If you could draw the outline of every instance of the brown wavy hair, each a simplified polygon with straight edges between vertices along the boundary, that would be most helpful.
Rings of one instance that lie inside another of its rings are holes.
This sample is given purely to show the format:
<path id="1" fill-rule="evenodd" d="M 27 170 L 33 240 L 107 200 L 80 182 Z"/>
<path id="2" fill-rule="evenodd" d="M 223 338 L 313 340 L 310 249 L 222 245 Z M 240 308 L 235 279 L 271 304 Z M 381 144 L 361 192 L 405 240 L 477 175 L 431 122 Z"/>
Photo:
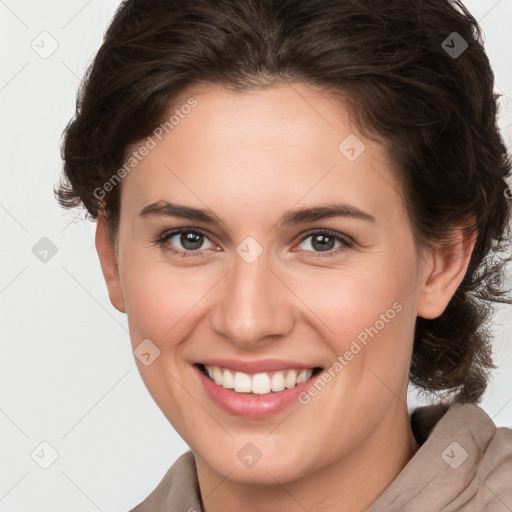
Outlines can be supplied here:
<path id="1" fill-rule="evenodd" d="M 512 303 L 502 288 L 509 256 L 511 201 L 506 181 L 512 166 L 497 126 L 497 99 L 492 68 L 483 48 L 481 31 L 476 21 L 459 0 L 128 0 L 119 5 L 102 44 L 80 87 L 75 115 L 65 129 L 62 147 L 64 175 L 54 191 L 63 208 L 84 206 L 90 218 L 96 218 L 100 210 L 105 211 L 114 246 L 118 229 L 121 186 L 115 187 L 100 200 L 95 194 L 123 164 L 129 145 L 150 135 L 164 119 L 173 101 L 194 84 L 218 84 L 241 92 L 282 82 L 308 84 L 329 91 L 349 106 L 353 118 L 363 133 L 384 143 L 395 166 L 417 243 L 422 247 L 441 247 L 453 240 L 454 226 L 478 235 L 467 273 L 443 314 L 435 319 L 417 318 L 410 381 L 426 393 L 459 401 L 478 402 L 485 389 L 492 363 L 490 323 L 497 302 Z M 465 41 L 467 48 L 459 56 L 448 53 L 447 48 L 462 49 Z"/>

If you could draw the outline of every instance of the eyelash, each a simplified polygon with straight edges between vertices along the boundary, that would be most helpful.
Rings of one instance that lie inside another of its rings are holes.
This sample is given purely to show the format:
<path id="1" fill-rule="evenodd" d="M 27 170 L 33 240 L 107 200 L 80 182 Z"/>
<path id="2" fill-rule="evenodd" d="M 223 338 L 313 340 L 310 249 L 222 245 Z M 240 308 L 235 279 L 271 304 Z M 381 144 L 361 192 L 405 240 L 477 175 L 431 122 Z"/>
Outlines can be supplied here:
<path id="1" fill-rule="evenodd" d="M 169 239 L 176 235 L 184 233 L 191 233 L 204 236 L 209 239 L 207 233 L 197 228 L 179 228 L 174 230 L 163 232 L 156 242 L 161 248 L 181 258 L 191 257 L 200 258 L 205 257 L 208 251 L 212 251 L 212 249 L 189 251 L 183 251 L 174 249 L 168 242 Z M 329 229 L 318 229 L 307 232 L 300 240 L 300 244 L 313 235 L 322 234 L 332 237 L 336 240 L 342 242 L 343 246 L 324 252 L 327 254 L 317 251 L 304 251 L 302 252 L 315 254 L 314 256 L 310 254 L 306 257 L 311 257 L 315 258 L 322 257 L 332 257 L 348 250 L 353 247 L 354 242 L 347 237 Z"/>

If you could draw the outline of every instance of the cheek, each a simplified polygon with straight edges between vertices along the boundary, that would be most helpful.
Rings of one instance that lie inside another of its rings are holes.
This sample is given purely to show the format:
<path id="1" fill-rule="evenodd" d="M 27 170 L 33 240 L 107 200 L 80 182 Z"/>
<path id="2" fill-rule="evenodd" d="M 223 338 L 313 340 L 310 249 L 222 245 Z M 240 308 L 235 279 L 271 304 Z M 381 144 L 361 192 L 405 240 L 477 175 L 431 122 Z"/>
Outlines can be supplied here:
<path id="1" fill-rule="evenodd" d="M 297 276 L 294 288 L 300 297 L 306 297 L 307 306 L 321 322 L 328 338 L 344 340 L 347 336 L 354 337 L 376 324 L 379 331 L 395 322 L 396 317 L 405 316 L 397 311 L 410 302 L 412 297 L 410 283 L 413 279 L 413 268 L 408 269 L 402 265 L 401 270 L 395 269 L 390 264 L 385 262 L 381 265 L 373 260 L 371 267 L 360 267 L 355 270 L 341 270 L 337 273 L 331 270 L 306 282 L 303 277 Z"/>
<path id="2" fill-rule="evenodd" d="M 170 268 L 169 264 L 161 259 L 153 261 L 149 258 L 133 249 L 123 262 L 122 285 L 129 325 L 133 344 L 137 344 L 143 339 L 147 338 L 157 340 L 162 350 L 172 345 L 174 340 L 179 340 L 185 328 L 207 294 L 214 286 L 215 280 L 212 272 L 197 267 L 197 272 L 184 268 Z"/>
<path id="3" fill-rule="evenodd" d="M 408 378 L 416 314 L 415 309 L 415 296 L 412 284 L 417 278 L 415 260 L 411 257 L 407 260 L 389 252 L 371 259 L 371 265 L 359 265 L 353 269 L 347 268 L 335 273 L 330 270 L 322 275 L 318 274 L 314 280 L 309 280 L 310 290 L 308 295 L 304 279 L 297 276 L 294 290 L 298 290 L 298 296 L 308 297 L 307 306 L 312 312 L 309 317 L 316 330 L 324 334 L 324 339 L 331 349 L 333 365 L 339 355 L 342 359 L 333 370 L 337 376 L 342 372 L 344 376 L 337 385 L 343 395 L 357 383 L 361 393 L 373 393 L 372 385 L 386 394 L 386 386 L 398 393 L 403 392 L 404 380 Z M 385 387 L 377 384 L 379 378 L 386 382 Z"/>

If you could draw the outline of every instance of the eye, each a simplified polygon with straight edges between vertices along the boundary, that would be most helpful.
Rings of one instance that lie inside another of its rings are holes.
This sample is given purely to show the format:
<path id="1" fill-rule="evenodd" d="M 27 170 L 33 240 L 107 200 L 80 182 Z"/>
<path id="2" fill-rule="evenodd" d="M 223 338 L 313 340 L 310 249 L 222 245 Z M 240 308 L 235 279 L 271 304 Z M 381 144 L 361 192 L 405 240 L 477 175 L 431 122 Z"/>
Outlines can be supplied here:
<path id="1" fill-rule="evenodd" d="M 299 248 L 307 252 L 328 253 L 326 256 L 330 256 L 344 251 L 353 246 L 353 243 L 346 237 L 333 231 L 327 230 L 318 230 L 308 234 L 302 238 Z"/>
<path id="2" fill-rule="evenodd" d="M 159 244 L 166 250 L 181 257 L 194 256 L 203 256 L 205 251 L 215 248 L 213 244 L 203 232 L 199 230 L 187 228 L 180 228 L 172 231 L 163 233 L 158 240 Z"/>
<path id="3" fill-rule="evenodd" d="M 173 230 L 162 233 L 157 242 L 163 249 L 179 257 L 204 257 L 209 250 L 219 250 L 209 239 L 207 235 L 199 229 L 183 228 Z M 332 256 L 345 251 L 353 245 L 352 241 L 339 233 L 329 230 L 319 230 L 309 233 L 301 239 L 299 246 L 299 250 L 314 254 L 314 256 Z"/>

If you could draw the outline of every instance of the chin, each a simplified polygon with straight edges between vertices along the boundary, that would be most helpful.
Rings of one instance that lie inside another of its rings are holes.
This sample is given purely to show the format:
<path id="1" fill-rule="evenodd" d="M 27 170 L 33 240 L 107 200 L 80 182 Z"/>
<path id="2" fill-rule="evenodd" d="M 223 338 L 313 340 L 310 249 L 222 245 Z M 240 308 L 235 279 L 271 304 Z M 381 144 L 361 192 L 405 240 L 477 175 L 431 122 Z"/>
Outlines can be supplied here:
<path id="1" fill-rule="evenodd" d="M 235 439 L 233 446 L 219 448 L 219 454 L 209 449 L 204 457 L 200 452 L 193 450 L 196 460 L 200 458 L 217 473 L 226 476 L 229 480 L 240 483 L 258 485 L 275 485 L 276 481 L 282 484 L 287 482 L 297 480 L 318 468 L 310 468 L 305 460 L 302 450 L 298 449 L 291 451 L 290 446 L 294 446 L 294 443 L 289 443 L 284 447 L 277 446 L 258 449 L 256 443 L 261 446 L 262 442 Z"/>

